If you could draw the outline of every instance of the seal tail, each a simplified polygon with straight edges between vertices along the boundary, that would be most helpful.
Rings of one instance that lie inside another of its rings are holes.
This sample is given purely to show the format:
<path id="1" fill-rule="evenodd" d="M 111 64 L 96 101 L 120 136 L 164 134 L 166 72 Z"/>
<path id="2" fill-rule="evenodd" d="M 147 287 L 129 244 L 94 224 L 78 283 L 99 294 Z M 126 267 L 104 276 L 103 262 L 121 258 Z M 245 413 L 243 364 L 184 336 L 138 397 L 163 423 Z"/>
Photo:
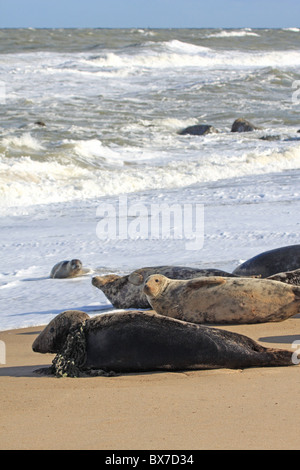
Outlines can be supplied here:
<path id="1" fill-rule="evenodd" d="M 261 358 L 260 365 L 272 367 L 275 366 L 289 366 L 297 364 L 293 361 L 293 352 L 287 350 L 275 349 L 266 349 Z"/>
<path id="2" fill-rule="evenodd" d="M 300 313 L 300 287 L 298 291 L 294 290 L 295 298 L 294 300 L 285 306 L 281 307 L 278 311 L 275 316 L 271 314 L 269 318 L 265 318 L 265 321 L 275 322 L 279 322 L 289 318 L 295 315 Z"/>

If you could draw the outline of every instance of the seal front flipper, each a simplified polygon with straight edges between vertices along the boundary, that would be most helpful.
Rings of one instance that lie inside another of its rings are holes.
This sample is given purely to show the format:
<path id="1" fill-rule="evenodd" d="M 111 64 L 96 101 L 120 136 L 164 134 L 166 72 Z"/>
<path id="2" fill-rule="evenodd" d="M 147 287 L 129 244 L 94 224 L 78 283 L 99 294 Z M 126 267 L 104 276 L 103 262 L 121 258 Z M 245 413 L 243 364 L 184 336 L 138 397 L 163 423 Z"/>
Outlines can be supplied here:
<path id="1" fill-rule="evenodd" d="M 222 277 L 213 277 L 209 278 L 196 278 L 189 281 L 187 283 L 186 287 L 190 289 L 197 289 L 206 286 L 211 287 L 209 286 L 220 285 L 226 283 L 226 279 Z"/>

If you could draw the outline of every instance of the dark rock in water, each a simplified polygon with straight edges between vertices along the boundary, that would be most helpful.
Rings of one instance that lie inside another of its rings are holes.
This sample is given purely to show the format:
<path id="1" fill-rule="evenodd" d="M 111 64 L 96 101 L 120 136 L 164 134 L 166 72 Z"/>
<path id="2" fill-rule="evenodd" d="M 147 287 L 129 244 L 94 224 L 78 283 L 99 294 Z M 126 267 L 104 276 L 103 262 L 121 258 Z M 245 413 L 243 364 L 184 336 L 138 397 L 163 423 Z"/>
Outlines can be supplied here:
<path id="1" fill-rule="evenodd" d="M 299 133 L 300 133 L 300 129 L 296 132 Z"/>
<path id="2" fill-rule="evenodd" d="M 267 135 L 259 138 L 261 139 L 259 140 L 274 141 L 280 140 L 280 136 L 278 135 Z"/>
<path id="3" fill-rule="evenodd" d="M 205 135 L 211 133 L 216 133 L 218 132 L 213 126 L 209 125 L 194 125 L 186 128 L 179 132 L 180 135 Z"/>
<path id="4" fill-rule="evenodd" d="M 42 121 L 39 120 L 37 121 L 33 124 L 40 126 L 40 127 L 44 127 L 47 125 Z"/>
<path id="5" fill-rule="evenodd" d="M 261 128 L 254 125 L 248 121 L 242 118 L 237 118 L 232 125 L 231 132 L 248 132 L 261 129 Z"/>

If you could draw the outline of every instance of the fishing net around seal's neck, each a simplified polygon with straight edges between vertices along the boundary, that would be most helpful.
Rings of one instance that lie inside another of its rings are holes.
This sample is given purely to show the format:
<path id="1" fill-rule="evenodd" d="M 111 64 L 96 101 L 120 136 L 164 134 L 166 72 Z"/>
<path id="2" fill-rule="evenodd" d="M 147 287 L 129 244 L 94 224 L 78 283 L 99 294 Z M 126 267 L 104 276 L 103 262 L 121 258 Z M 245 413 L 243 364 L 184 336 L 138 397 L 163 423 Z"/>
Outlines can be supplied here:
<path id="1" fill-rule="evenodd" d="M 48 370 L 43 369 L 37 372 L 50 374 L 59 377 L 74 377 L 97 376 L 113 376 L 117 374 L 112 371 L 107 372 L 101 369 L 86 369 L 85 366 L 87 356 L 86 347 L 85 322 L 82 322 L 71 328 L 67 337 L 63 350 L 56 355 L 52 362 L 52 364 Z"/>
<path id="2" fill-rule="evenodd" d="M 66 342 L 62 351 L 56 355 L 52 362 L 51 371 L 55 376 L 60 377 L 77 377 L 80 375 L 82 367 L 83 367 L 86 361 L 86 342 L 84 330 L 84 326 L 85 322 L 84 322 L 71 328 L 67 337 Z"/>

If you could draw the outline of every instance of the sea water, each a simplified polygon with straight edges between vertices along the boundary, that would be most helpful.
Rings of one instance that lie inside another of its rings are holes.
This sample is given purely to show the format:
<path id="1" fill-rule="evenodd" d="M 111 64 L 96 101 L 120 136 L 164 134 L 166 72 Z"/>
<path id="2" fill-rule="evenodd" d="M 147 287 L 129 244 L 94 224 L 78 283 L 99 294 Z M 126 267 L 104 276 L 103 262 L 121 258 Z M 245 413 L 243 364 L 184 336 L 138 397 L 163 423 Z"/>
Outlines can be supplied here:
<path id="1" fill-rule="evenodd" d="M 240 262 L 263 251 L 299 242 L 300 174 L 300 29 L 206 29 L 173 29 L 163 30 L 141 29 L 0 29 L 0 249 L 0 330 L 44 324 L 65 309 L 81 309 L 92 315 L 107 311 L 113 307 L 103 293 L 91 285 L 91 276 L 112 273 L 123 275 L 144 266 L 169 264 L 223 269 L 231 272 Z M 89 271 L 85 276 L 71 279 L 49 279 L 51 268 L 59 261 L 78 257 Z M 199 243 L 188 245 L 187 234 L 179 223 L 188 207 L 194 212 L 201 207 L 204 216 L 192 227 Z M 153 236 L 152 211 L 159 206 L 170 216 L 169 231 L 158 230 Z M 211 124 L 218 132 L 202 136 L 180 135 L 180 130 L 195 124 Z M 231 133 L 233 120 L 240 117 L 247 119 L 261 129 L 245 133 Z M 106 236 L 99 231 L 99 223 L 107 226 Z"/>

